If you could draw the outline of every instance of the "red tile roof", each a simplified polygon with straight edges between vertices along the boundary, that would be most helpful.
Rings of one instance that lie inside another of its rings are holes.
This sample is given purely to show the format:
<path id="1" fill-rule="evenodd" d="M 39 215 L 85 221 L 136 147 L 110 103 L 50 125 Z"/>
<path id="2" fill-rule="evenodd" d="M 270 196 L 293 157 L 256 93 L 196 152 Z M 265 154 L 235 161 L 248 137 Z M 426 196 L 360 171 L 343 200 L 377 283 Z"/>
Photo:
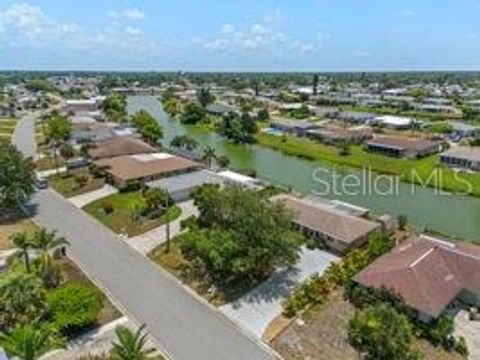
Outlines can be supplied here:
<path id="1" fill-rule="evenodd" d="M 411 238 L 396 247 L 390 252 L 379 258 L 355 277 L 356 281 L 364 286 L 379 288 L 383 286 L 400 295 L 408 306 L 433 317 L 438 317 L 442 312 L 458 295 L 463 290 L 468 290 L 476 293 L 480 293 L 480 247 L 472 244 L 464 243 L 456 244 L 422 235 Z"/>

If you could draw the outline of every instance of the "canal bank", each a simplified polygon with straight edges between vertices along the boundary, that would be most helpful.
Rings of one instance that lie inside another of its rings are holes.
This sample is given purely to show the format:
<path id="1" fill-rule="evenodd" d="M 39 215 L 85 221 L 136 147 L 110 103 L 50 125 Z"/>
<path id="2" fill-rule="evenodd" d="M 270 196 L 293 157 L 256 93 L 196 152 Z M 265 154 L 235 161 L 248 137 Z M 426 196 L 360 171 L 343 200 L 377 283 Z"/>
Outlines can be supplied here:
<path id="1" fill-rule="evenodd" d="M 237 170 L 255 170 L 259 177 L 284 186 L 290 186 L 299 192 L 306 194 L 317 192 L 329 198 L 350 202 L 370 209 L 377 214 L 387 213 L 393 216 L 404 214 L 408 216 L 410 222 L 420 230 L 425 228 L 469 240 L 480 242 L 480 199 L 455 195 L 440 195 L 436 190 L 399 182 L 392 183 L 386 177 L 357 171 L 347 170 L 318 161 L 304 160 L 256 145 L 243 145 L 233 144 L 216 134 L 193 126 L 185 126 L 168 116 L 163 110 L 160 102 L 155 97 L 133 96 L 128 98 L 128 112 L 133 113 L 141 109 L 149 111 L 164 128 L 164 143 L 169 143 L 174 136 L 181 134 L 187 134 L 197 140 L 202 147 L 207 146 L 214 147 L 218 155 L 227 155 L 231 161 L 231 167 Z M 345 183 L 350 184 L 345 188 Z"/>

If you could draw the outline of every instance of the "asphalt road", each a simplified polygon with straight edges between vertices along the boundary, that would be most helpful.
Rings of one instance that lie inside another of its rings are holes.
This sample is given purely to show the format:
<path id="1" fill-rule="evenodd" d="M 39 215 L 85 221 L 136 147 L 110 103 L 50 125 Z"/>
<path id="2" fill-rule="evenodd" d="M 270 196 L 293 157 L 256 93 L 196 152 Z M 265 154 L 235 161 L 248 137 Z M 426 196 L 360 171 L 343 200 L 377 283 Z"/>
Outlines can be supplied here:
<path id="1" fill-rule="evenodd" d="M 31 113 L 21 118 L 17 124 L 13 136 L 12 141 L 21 152 L 27 157 L 34 157 L 37 151 L 35 139 L 35 119 L 39 117 L 42 112 L 34 112 L 36 113 Z"/>
<path id="2" fill-rule="evenodd" d="M 94 279 L 105 289 L 108 293 L 134 320 L 147 325 L 148 332 L 173 360 L 252 360 L 276 359 L 272 352 L 237 328 L 231 321 L 196 297 L 165 271 L 148 260 L 133 249 L 115 234 L 66 200 L 52 190 L 44 190 L 37 193 L 27 207 L 36 221 L 51 230 L 56 230 L 70 241 L 69 255 Z M 32 148 L 31 127 L 23 122 L 33 122 L 31 118 L 24 118 L 20 124 L 14 140 L 18 147 L 28 155 Z"/>

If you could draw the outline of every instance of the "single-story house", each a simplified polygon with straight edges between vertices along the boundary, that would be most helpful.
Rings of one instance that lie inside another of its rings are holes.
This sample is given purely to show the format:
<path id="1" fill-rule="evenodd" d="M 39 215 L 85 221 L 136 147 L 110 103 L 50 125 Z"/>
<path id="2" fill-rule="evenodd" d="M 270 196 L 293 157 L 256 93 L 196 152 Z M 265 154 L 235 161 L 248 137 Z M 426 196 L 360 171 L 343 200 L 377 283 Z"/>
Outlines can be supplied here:
<path id="1" fill-rule="evenodd" d="M 354 280 L 360 285 L 370 288 L 385 288 L 391 290 L 398 295 L 420 320 L 427 322 L 437 318 L 446 311 L 451 304 L 457 301 L 473 306 L 480 306 L 480 247 L 470 243 L 464 242 L 454 243 L 424 235 L 415 235 L 397 246 L 388 253 L 375 260 L 372 264 L 355 276 Z"/>
<path id="2" fill-rule="evenodd" d="M 325 143 L 333 144 L 337 144 L 345 142 L 350 143 L 361 143 L 366 140 L 372 138 L 372 130 L 368 127 L 361 127 L 345 129 L 341 127 L 335 127 L 331 126 L 329 127 L 324 127 L 317 129 L 308 130 L 307 133 L 310 137 L 321 141 Z"/>
<path id="3" fill-rule="evenodd" d="M 457 146 L 450 149 L 440 155 L 440 160 L 441 164 L 454 167 L 462 168 L 468 170 L 476 171 L 480 171 L 480 148 L 476 147 Z"/>
<path id="4" fill-rule="evenodd" d="M 365 146 L 366 150 L 380 153 L 391 156 L 400 157 L 415 158 L 427 156 L 441 151 L 441 145 L 439 142 L 422 139 L 386 136 L 378 136 L 365 142 Z"/>
<path id="5" fill-rule="evenodd" d="M 323 118 L 333 118 L 337 117 L 340 112 L 340 109 L 336 107 L 331 107 L 323 106 L 317 107 L 317 106 L 312 109 L 311 110 L 315 116 L 317 116 Z"/>
<path id="6" fill-rule="evenodd" d="M 240 185 L 253 190 L 260 190 L 264 188 L 264 183 L 260 180 L 256 178 L 242 174 L 229 170 L 225 170 L 217 173 L 217 175 L 221 177 L 224 181 L 227 184 Z"/>
<path id="7" fill-rule="evenodd" d="M 406 129 L 410 127 L 412 122 L 412 119 L 407 117 L 403 117 L 388 115 L 384 115 L 382 116 L 378 116 L 373 119 L 373 123 L 374 122 L 378 124 L 383 125 L 389 128 L 397 129 L 398 130 L 402 129 Z"/>
<path id="8" fill-rule="evenodd" d="M 275 118 L 269 123 L 270 128 L 284 132 L 294 134 L 300 136 L 306 136 L 309 130 L 317 129 L 318 125 L 313 122 L 306 120 L 299 120 L 283 118 Z"/>
<path id="9" fill-rule="evenodd" d="M 273 196 L 272 201 L 280 203 L 290 210 L 294 213 L 293 226 L 306 235 L 335 252 L 340 253 L 345 253 L 352 249 L 360 247 L 367 242 L 370 234 L 380 230 L 380 224 L 366 219 L 354 216 L 349 213 L 330 206 L 285 194 Z"/>
<path id="10" fill-rule="evenodd" d="M 143 184 L 163 177 L 176 175 L 200 169 L 202 165 L 196 162 L 166 153 L 148 153 L 144 154 L 124 155 L 111 158 L 97 160 L 93 163 L 99 167 L 104 169 L 107 174 L 107 181 L 112 184 L 120 188 L 127 186 L 131 182 L 137 181 Z"/>
<path id="11" fill-rule="evenodd" d="M 458 121 L 448 121 L 447 124 L 451 126 L 453 135 L 455 136 L 464 137 L 472 137 L 480 135 L 480 127 Z"/>
<path id="12" fill-rule="evenodd" d="M 184 174 L 158 179 L 147 183 L 147 186 L 151 188 L 161 188 L 167 191 L 173 200 L 177 202 L 185 201 L 190 199 L 192 191 L 205 184 L 212 184 L 225 185 L 226 179 L 209 170 L 201 169 L 203 170 L 189 172 Z"/>
<path id="13" fill-rule="evenodd" d="M 88 151 L 91 158 L 95 160 L 107 158 L 111 158 L 119 156 L 139 154 L 153 153 L 157 151 L 156 148 L 146 143 L 139 138 L 131 136 L 117 136 L 97 142 L 93 148 Z"/>
<path id="14" fill-rule="evenodd" d="M 374 119 L 376 115 L 371 113 L 359 112 L 348 111 L 344 112 L 340 112 L 337 117 L 339 119 L 343 121 L 360 124 L 365 124 L 369 123 Z"/>
<path id="15" fill-rule="evenodd" d="M 94 98 L 90 99 L 74 99 L 66 100 L 66 107 L 67 111 L 74 114 L 77 113 L 81 113 L 97 111 L 98 109 L 98 104 L 97 99 Z"/>

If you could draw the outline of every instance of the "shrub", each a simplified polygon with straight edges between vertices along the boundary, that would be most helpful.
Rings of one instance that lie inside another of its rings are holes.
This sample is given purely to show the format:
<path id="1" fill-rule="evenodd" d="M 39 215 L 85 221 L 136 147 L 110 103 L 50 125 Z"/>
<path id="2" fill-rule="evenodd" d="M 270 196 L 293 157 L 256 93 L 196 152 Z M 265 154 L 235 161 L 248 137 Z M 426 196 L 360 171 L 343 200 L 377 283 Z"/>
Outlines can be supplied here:
<path id="1" fill-rule="evenodd" d="M 76 174 L 74 178 L 75 181 L 79 187 L 83 187 L 88 182 L 89 178 L 87 175 L 81 174 Z"/>
<path id="2" fill-rule="evenodd" d="M 456 341 L 455 343 L 454 350 L 460 354 L 461 355 L 467 357 L 469 353 L 466 341 L 464 337 L 462 336 L 460 336 Z"/>
<path id="3" fill-rule="evenodd" d="M 105 214 L 108 215 L 114 212 L 115 208 L 114 204 L 110 202 L 106 201 L 102 202 L 102 208 Z"/>
<path id="4" fill-rule="evenodd" d="M 98 315 L 102 307 L 102 301 L 99 293 L 95 288 L 89 287 L 73 282 L 56 289 L 47 295 L 47 303 L 55 324 L 61 332 L 68 336 L 73 335 L 95 323 Z"/>

